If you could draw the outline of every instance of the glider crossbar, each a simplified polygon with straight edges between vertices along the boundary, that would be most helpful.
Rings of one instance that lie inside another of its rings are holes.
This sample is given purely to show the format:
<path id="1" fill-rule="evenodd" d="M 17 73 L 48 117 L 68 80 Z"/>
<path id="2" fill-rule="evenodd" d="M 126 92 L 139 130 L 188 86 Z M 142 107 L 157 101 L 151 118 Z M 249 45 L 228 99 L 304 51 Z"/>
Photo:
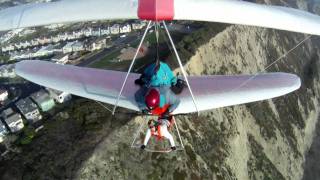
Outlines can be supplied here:
<path id="1" fill-rule="evenodd" d="M 114 114 L 119 102 L 121 94 L 122 94 L 123 90 L 129 75 L 134 64 L 140 49 L 145 38 L 151 24 L 151 21 L 149 21 L 146 29 L 141 40 L 139 45 L 137 49 L 134 57 L 131 63 L 125 78 L 120 91 L 119 93 L 113 109 L 112 114 L 113 116 Z"/>
<path id="2" fill-rule="evenodd" d="M 163 20 L 163 24 L 164 26 L 168 36 L 171 44 L 175 53 L 176 56 L 182 73 L 184 77 L 188 87 L 190 93 L 194 104 L 197 112 L 199 116 L 199 109 L 198 109 L 196 101 L 191 88 L 188 80 L 187 75 L 181 62 L 181 60 L 175 46 L 170 34 L 167 27 L 165 22 Z"/>
<path id="3" fill-rule="evenodd" d="M 131 148 L 133 148 L 140 149 L 142 144 L 137 144 L 135 143 L 137 139 L 139 136 L 139 134 L 143 128 L 146 122 L 148 122 L 150 118 L 149 117 L 151 116 L 143 116 L 145 117 L 138 121 L 138 123 L 140 123 L 138 130 L 135 133 L 133 140 L 131 144 Z M 182 151 L 184 150 L 184 146 L 179 130 L 177 123 L 174 117 L 173 118 L 174 128 L 176 129 L 179 140 L 179 145 L 176 145 L 176 151 Z M 174 151 L 170 148 L 155 149 L 151 148 L 145 147 L 144 151 L 150 152 L 153 153 L 168 153 Z M 147 127 L 148 129 L 148 126 Z"/>

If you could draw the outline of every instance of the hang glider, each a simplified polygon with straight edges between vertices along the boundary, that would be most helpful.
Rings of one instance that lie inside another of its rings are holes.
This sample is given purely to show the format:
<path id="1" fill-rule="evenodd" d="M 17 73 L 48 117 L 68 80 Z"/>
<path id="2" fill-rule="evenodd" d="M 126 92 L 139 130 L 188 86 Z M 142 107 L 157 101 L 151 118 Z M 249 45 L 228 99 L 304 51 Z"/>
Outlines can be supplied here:
<path id="1" fill-rule="evenodd" d="M 148 24 L 127 73 L 64 65 L 60 65 L 42 61 L 22 61 L 16 64 L 16 74 L 28 80 L 41 85 L 83 97 L 114 105 L 113 114 L 118 106 L 140 112 L 133 94 L 141 87 L 134 84 L 134 80 L 138 78 L 140 74 L 130 73 L 140 48 L 153 21 L 155 21 L 155 33 L 158 38 L 159 21 L 162 21 L 177 59 L 189 91 L 184 90 L 179 96 L 180 104 L 171 114 L 175 115 L 203 111 L 216 108 L 269 99 L 287 94 L 299 88 L 301 84 L 299 77 L 293 74 L 281 73 L 272 73 L 251 75 L 219 76 L 187 76 L 173 41 L 164 20 L 183 20 L 204 21 L 246 25 L 278 29 L 315 35 L 320 35 L 320 16 L 292 8 L 258 4 L 242 1 L 224 0 L 105 0 L 65 0 L 56 2 L 29 4 L 5 9 L 0 11 L 0 31 L 26 27 L 32 27 L 57 23 L 64 23 L 99 20 L 134 19 L 149 20 Z"/>
<path id="2" fill-rule="evenodd" d="M 253 75 L 226 76 L 222 75 L 206 76 L 192 76 L 188 77 L 190 84 L 193 88 L 193 92 L 197 99 L 197 104 L 200 111 L 251 102 L 277 97 L 292 92 L 300 87 L 300 78 L 293 74 L 280 73 L 257 74 L 253 79 Z M 20 76 L 41 85 L 87 98 L 107 103 L 112 105 L 116 101 L 121 84 L 126 74 L 125 72 L 112 71 L 66 65 L 61 65 L 43 61 L 33 60 L 27 60 L 16 63 L 16 73 Z M 135 101 L 134 94 L 140 87 L 134 84 L 134 80 L 138 78 L 140 74 L 131 73 L 128 79 L 128 82 L 125 87 L 118 105 L 124 108 L 140 111 Z M 184 90 L 179 96 L 181 102 L 177 109 L 172 114 L 183 114 L 196 112 L 192 100 L 188 91 Z M 245 85 L 242 83 L 248 81 Z"/>
<path id="3" fill-rule="evenodd" d="M 258 26 L 299 32 L 320 35 L 320 20 L 319 16 L 300 10 L 284 7 L 257 4 L 243 1 L 221 0 L 121 0 L 115 1 L 111 0 L 66 0 L 57 2 L 29 4 L 10 8 L 0 11 L 0 30 L 5 30 L 23 27 L 28 27 L 44 25 L 55 23 L 62 23 L 97 20 L 132 19 L 150 20 L 139 46 L 139 50 L 147 31 L 150 26 L 151 21 L 162 21 L 176 55 L 190 94 L 185 94 L 180 98 L 184 99 L 175 113 L 184 113 L 205 110 L 220 107 L 255 101 L 282 95 L 297 89 L 300 84 L 300 79 L 296 76 L 285 74 L 267 74 L 255 76 L 252 80 L 252 76 L 224 76 L 202 77 L 191 77 L 189 82 L 169 32 L 165 24 L 164 20 L 190 20 L 218 22 Z M 135 56 L 126 75 L 120 72 L 114 72 L 90 69 L 82 69 L 78 67 L 51 65 L 36 61 L 34 62 L 22 62 L 17 65 L 17 74 L 36 83 L 56 89 L 72 93 L 81 96 L 103 101 L 115 105 L 113 114 L 117 105 L 131 109 L 137 110 L 133 95 L 137 87 L 132 85 L 132 81 L 137 75 L 130 73 L 136 58 Z M 37 69 L 29 70 L 37 66 L 46 66 L 45 70 L 54 69 L 60 74 L 64 72 L 65 68 L 68 68 L 64 77 L 53 75 L 49 77 L 37 67 Z M 218 91 L 216 85 L 220 83 L 221 79 L 224 81 L 223 85 L 223 93 Z M 247 78 L 251 80 L 244 85 L 232 91 L 241 82 L 246 81 Z M 98 82 L 103 83 L 111 83 L 113 88 L 101 86 Z M 217 102 L 208 104 L 207 98 L 215 98 Z M 104 79 L 107 74 L 117 80 Z M 85 78 L 82 74 L 87 75 L 91 73 L 96 75 Z M 275 77 L 282 81 L 280 83 L 269 77 Z M 191 89 L 193 85 L 197 87 L 194 94 Z M 124 80 L 122 86 L 118 86 L 122 77 Z M 129 84 L 129 88 L 124 88 L 128 79 Z M 64 83 L 70 81 L 70 84 L 62 85 L 58 83 Z M 202 90 L 202 85 L 206 85 L 206 91 Z M 189 105 L 191 97 L 194 106 Z M 74 72 L 74 75 L 69 75 L 68 72 Z M 269 83 L 273 86 L 263 86 Z M 268 93 L 271 87 L 273 92 Z M 197 95 L 197 104 L 194 95 Z M 115 100 L 115 94 L 119 93 Z M 94 81 L 97 84 L 91 85 Z M 263 81 L 265 84 L 258 84 Z M 76 77 L 81 79 L 71 79 Z M 89 82 L 86 78 L 91 78 Z M 77 72 L 81 72 L 76 76 Z M 196 84 L 199 82 L 203 84 Z"/>
<path id="4" fill-rule="evenodd" d="M 257 4 L 243 1 L 227 0 L 134 0 L 63 0 L 63 1 L 44 3 L 37 3 L 24 5 L 5 9 L 0 11 L 0 31 L 26 27 L 30 27 L 39 26 L 57 23 L 64 23 L 99 20 L 134 19 L 152 20 L 156 21 L 169 20 L 188 20 L 217 22 L 235 24 L 239 24 L 255 26 L 285 30 L 316 35 L 320 35 L 320 25 L 319 16 L 301 10 L 285 7 Z"/>

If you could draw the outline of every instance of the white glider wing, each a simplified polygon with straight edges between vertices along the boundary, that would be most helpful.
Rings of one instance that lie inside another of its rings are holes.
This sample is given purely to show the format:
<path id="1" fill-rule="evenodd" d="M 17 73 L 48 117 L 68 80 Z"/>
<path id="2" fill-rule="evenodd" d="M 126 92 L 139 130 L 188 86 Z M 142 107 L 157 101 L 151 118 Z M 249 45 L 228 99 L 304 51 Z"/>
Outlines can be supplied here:
<path id="1" fill-rule="evenodd" d="M 5 30 L 14 29 L 22 27 L 30 27 L 39 26 L 57 23 L 65 23 L 85 21 L 103 20 L 124 19 L 137 19 L 137 2 L 126 0 L 64 0 L 59 2 L 41 3 L 28 4 L 5 9 L 0 12 L 0 31 Z"/>
<path id="2" fill-rule="evenodd" d="M 268 74 L 261 74 L 254 77 L 251 75 L 229 76 L 206 76 L 196 77 L 190 76 L 189 79 L 190 84 L 193 88 L 193 92 L 195 96 L 197 105 L 200 111 L 239 104 L 263 100 L 280 96 L 296 90 L 300 87 L 300 79 L 295 75 L 284 73 L 270 73 Z M 125 72 L 111 71 L 65 65 L 54 64 L 49 62 L 27 60 L 29 61 L 22 61 L 16 64 L 16 73 L 20 76 L 28 80 L 40 85 L 63 91 L 86 98 L 92 99 L 110 104 L 115 104 L 116 99 L 126 74 Z M 139 110 L 135 101 L 134 96 L 135 93 L 140 87 L 134 84 L 134 80 L 140 76 L 131 72 L 123 92 L 118 105 L 122 107 L 137 111 Z M 173 114 L 180 114 L 196 112 L 193 102 L 188 90 L 186 88 L 179 96 L 181 103 Z"/>
<path id="3" fill-rule="evenodd" d="M 259 4 L 242 1 L 230 0 L 115 0 L 63 0 L 56 2 L 29 4 L 5 9 L 0 11 L 0 31 L 24 27 L 28 27 L 46 25 L 56 23 L 78 22 L 82 21 L 101 20 L 128 19 L 167 20 L 186 20 L 205 21 L 226 23 L 247 25 L 271 28 L 311 34 L 316 35 L 320 35 L 320 16 L 300 10 L 286 7 Z"/>
<path id="4" fill-rule="evenodd" d="M 290 31 L 303 33 L 316 35 L 320 35 L 320 16 L 304 11 L 286 7 L 267 5 L 253 3 L 249 2 L 233 0 L 175 0 L 174 4 L 175 9 L 174 20 L 187 20 L 202 21 L 217 22 L 235 24 L 247 25 L 270 28 Z"/>

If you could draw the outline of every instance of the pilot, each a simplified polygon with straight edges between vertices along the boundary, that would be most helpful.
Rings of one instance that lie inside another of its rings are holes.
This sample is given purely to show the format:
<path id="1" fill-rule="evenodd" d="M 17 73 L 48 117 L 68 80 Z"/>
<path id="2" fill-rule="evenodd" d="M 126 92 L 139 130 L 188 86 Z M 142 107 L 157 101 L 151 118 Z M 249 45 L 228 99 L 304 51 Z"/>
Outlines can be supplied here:
<path id="1" fill-rule="evenodd" d="M 164 137 L 168 139 L 170 143 L 171 147 L 171 150 L 176 150 L 175 142 L 174 141 L 173 136 L 169 133 L 168 128 L 170 129 L 170 128 L 172 124 L 173 119 L 167 120 L 169 119 L 163 119 L 159 118 L 158 121 L 152 120 L 149 121 L 148 124 L 149 127 L 146 134 L 143 144 L 141 145 L 141 149 L 144 150 L 151 136 L 156 136 L 158 139 L 159 140 L 163 138 Z"/>
<path id="2" fill-rule="evenodd" d="M 159 61 L 156 62 L 151 64 L 144 70 L 144 71 L 140 78 L 135 81 L 135 83 L 142 86 L 151 87 L 155 87 L 166 86 L 170 87 L 175 85 L 177 83 L 177 79 L 170 68 L 166 63 Z"/>
<path id="3" fill-rule="evenodd" d="M 151 114 L 154 115 L 165 118 L 169 118 L 170 117 L 172 112 L 177 108 L 180 102 L 180 101 L 176 96 L 170 89 L 169 87 L 163 86 L 162 87 L 142 88 L 135 93 L 135 98 L 139 108 L 140 108 L 143 113 Z"/>
<path id="4" fill-rule="evenodd" d="M 159 116 L 167 116 L 176 109 L 180 101 L 175 95 L 172 90 L 172 86 L 177 85 L 177 79 L 167 64 L 163 62 L 158 61 L 155 63 L 153 63 L 146 68 L 140 78 L 135 81 L 136 84 L 141 85 L 141 87 L 135 94 L 135 98 L 138 105 L 140 109 L 143 113 L 147 113 Z"/>

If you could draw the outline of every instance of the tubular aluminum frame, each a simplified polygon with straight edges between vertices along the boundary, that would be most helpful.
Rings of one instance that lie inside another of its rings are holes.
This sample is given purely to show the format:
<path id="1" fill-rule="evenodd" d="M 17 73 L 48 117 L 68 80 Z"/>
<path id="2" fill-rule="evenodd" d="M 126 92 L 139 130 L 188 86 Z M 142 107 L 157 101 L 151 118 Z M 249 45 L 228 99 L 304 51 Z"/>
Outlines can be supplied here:
<path id="1" fill-rule="evenodd" d="M 129 75 L 134 64 L 140 49 L 147 33 L 151 24 L 151 21 L 149 21 L 146 29 L 141 40 L 139 45 L 137 49 L 134 57 L 129 68 L 123 83 L 121 89 L 119 93 L 113 109 L 112 114 L 113 116 L 114 114 L 119 102 L 121 94 L 122 94 L 124 87 L 127 81 Z"/>
<path id="2" fill-rule="evenodd" d="M 197 112 L 199 116 L 199 109 L 198 109 L 196 101 L 191 88 L 188 80 L 187 75 L 181 62 L 181 60 L 175 46 L 170 34 L 166 25 L 165 21 L 162 21 L 168 36 L 175 53 L 176 56 L 180 67 L 183 75 L 187 84 L 188 88 L 192 98 L 194 104 Z"/>

